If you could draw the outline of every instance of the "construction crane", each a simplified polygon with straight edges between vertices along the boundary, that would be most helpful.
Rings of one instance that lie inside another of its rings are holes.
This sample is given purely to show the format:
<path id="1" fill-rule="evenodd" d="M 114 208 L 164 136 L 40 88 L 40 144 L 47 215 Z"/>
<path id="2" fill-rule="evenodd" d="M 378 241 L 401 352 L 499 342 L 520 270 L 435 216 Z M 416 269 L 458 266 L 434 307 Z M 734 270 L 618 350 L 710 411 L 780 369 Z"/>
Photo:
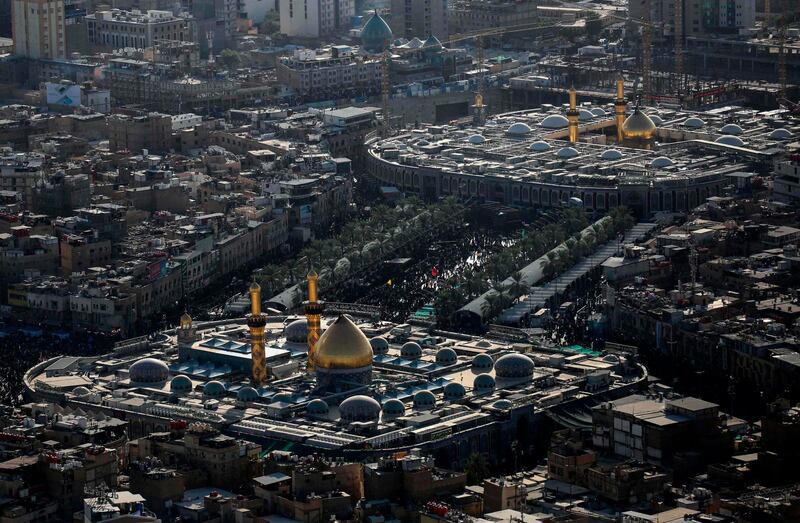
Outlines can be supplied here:
<path id="1" fill-rule="evenodd" d="M 677 90 L 678 94 L 682 94 L 684 87 L 684 66 L 683 43 L 683 0 L 675 0 L 674 26 L 673 30 L 675 62 L 675 72 L 677 79 Z"/>

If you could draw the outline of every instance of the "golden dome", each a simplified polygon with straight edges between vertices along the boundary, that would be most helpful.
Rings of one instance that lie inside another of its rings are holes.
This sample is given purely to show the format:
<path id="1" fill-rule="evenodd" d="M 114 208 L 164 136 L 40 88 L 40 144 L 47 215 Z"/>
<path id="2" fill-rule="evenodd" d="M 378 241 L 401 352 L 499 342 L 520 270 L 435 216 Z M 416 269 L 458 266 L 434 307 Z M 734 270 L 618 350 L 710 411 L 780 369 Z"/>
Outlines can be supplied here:
<path id="1" fill-rule="evenodd" d="M 185 329 L 187 328 L 191 328 L 192 326 L 193 321 L 191 317 L 188 313 L 189 312 L 186 312 L 181 316 L 180 321 L 180 327 Z"/>
<path id="2" fill-rule="evenodd" d="M 372 365 L 373 352 L 369 340 L 357 326 L 346 315 L 340 315 L 336 321 L 331 325 L 327 329 L 317 342 L 316 351 L 316 366 L 325 369 L 354 369 Z"/>
<path id="3" fill-rule="evenodd" d="M 624 121 L 622 130 L 624 138 L 630 140 L 649 140 L 654 138 L 657 129 L 655 123 L 644 113 L 637 107 L 635 111 Z"/>

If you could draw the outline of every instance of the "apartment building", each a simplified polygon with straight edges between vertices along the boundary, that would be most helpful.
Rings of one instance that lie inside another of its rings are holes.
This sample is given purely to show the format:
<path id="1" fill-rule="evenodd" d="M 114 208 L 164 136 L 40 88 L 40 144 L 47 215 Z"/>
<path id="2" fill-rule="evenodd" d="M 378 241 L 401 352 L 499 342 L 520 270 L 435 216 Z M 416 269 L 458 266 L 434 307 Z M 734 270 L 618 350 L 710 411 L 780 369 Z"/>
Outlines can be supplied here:
<path id="1" fill-rule="evenodd" d="M 716 33 L 738 33 L 739 29 L 755 27 L 756 4 L 754 0 L 650 0 L 650 13 L 647 12 L 647 3 L 640 0 L 632 0 L 629 5 L 629 11 L 632 19 L 649 19 L 654 23 L 659 24 L 664 23 L 666 32 L 673 32 L 677 7 L 682 8 L 683 30 L 684 36 L 699 36 Z"/>
<path id="2" fill-rule="evenodd" d="M 355 0 L 280 0 L 280 32 L 290 37 L 299 37 L 316 38 L 349 29 L 351 17 L 355 15 Z"/>
<path id="3" fill-rule="evenodd" d="M 65 9 L 63 0 L 13 0 L 12 7 L 12 36 L 15 48 L 15 54 L 29 58 L 50 60 L 66 58 L 65 31 Z"/>
<path id="4" fill-rule="evenodd" d="M 170 11 L 152 10 L 145 11 L 112 9 L 100 11 L 85 16 L 87 37 L 89 45 L 96 49 L 115 49 L 129 47 L 144 49 L 155 45 L 160 41 L 194 41 L 195 35 L 193 18 L 188 15 L 176 17 Z"/>
<path id="5" fill-rule="evenodd" d="M 448 24 L 448 0 L 392 0 L 390 24 L 394 36 L 409 39 L 416 37 L 423 40 L 432 35 L 441 40 L 447 39 L 449 35 Z"/>
<path id="6" fill-rule="evenodd" d="M 358 55 L 355 48 L 348 46 L 332 46 L 328 48 L 313 50 L 297 50 L 291 55 L 280 59 L 276 67 L 278 81 L 289 86 L 301 95 L 322 98 L 333 96 L 339 97 L 349 90 L 357 94 L 378 93 L 381 85 L 381 59 Z"/>

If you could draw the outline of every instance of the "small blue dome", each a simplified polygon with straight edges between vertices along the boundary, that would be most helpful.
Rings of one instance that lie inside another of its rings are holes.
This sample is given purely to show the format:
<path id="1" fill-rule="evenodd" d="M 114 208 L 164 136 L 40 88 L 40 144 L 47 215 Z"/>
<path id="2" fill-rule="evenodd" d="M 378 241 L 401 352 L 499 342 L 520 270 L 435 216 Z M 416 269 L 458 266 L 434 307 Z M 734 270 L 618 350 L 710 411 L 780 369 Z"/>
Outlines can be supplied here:
<path id="1" fill-rule="evenodd" d="M 527 356 L 522 354 L 512 353 L 501 356 L 495 363 L 495 373 L 498 378 L 514 379 L 519 378 L 528 378 L 532 377 L 534 370 L 534 362 Z"/>
<path id="2" fill-rule="evenodd" d="M 393 34 L 390 27 L 382 17 L 376 11 L 365 25 L 362 31 L 361 37 L 362 41 L 362 45 L 365 50 L 372 53 L 380 53 L 389 48 L 390 44 L 393 40 Z"/>
<path id="3" fill-rule="evenodd" d="M 502 410 L 506 410 L 511 409 L 513 405 L 511 401 L 506 399 L 502 399 L 495 401 L 492 405 L 493 408 Z"/>
<path id="4" fill-rule="evenodd" d="M 286 392 L 281 392 L 276 394 L 271 398 L 272 403 L 273 402 L 278 402 L 289 403 L 291 400 L 291 394 Z"/>
<path id="5" fill-rule="evenodd" d="M 433 393 L 427 390 L 423 390 L 416 393 L 413 398 L 413 404 L 415 409 L 422 410 L 428 410 L 435 407 L 436 401 L 435 397 Z"/>
<path id="6" fill-rule="evenodd" d="M 419 359 L 422 355 L 422 350 L 419 344 L 415 342 L 406 342 L 401 348 L 401 357 L 408 359 Z"/>
<path id="7" fill-rule="evenodd" d="M 376 400 L 368 396 L 362 395 L 357 395 L 345 399 L 339 406 L 340 416 L 342 420 L 349 422 L 376 421 L 381 411 L 381 406 Z"/>
<path id="8" fill-rule="evenodd" d="M 522 122 L 517 122 L 508 127 L 506 133 L 513 136 L 524 135 L 530 132 L 531 128 L 526 124 Z"/>
<path id="9" fill-rule="evenodd" d="M 455 401 L 461 399 L 465 396 L 466 392 L 465 387 L 461 384 L 456 382 L 452 382 L 445 385 L 444 390 L 444 396 L 445 400 L 450 401 Z"/>
<path id="10" fill-rule="evenodd" d="M 480 395 L 489 393 L 494 391 L 496 386 L 495 379 L 491 375 L 483 373 L 485 374 L 480 374 L 474 379 L 473 387 L 475 394 Z"/>
<path id="11" fill-rule="evenodd" d="M 726 135 L 732 135 L 737 136 L 743 134 L 743 129 L 739 125 L 733 124 L 725 124 L 719 131 L 720 133 Z"/>
<path id="12" fill-rule="evenodd" d="M 173 378 L 170 382 L 170 388 L 171 392 L 188 392 L 192 390 L 193 384 L 190 378 L 184 375 L 178 375 Z"/>
<path id="13" fill-rule="evenodd" d="M 240 389 L 237 393 L 237 400 L 244 402 L 251 402 L 255 401 L 259 399 L 259 395 L 257 391 L 253 387 L 249 386 L 245 386 Z"/>
<path id="14" fill-rule="evenodd" d="M 483 136 L 479 134 L 474 134 L 470 136 L 469 135 L 468 140 L 471 144 L 476 145 L 482 144 L 486 142 L 486 138 Z"/>
<path id="15" fill-rule="evenodd" d="M 147 384 L 164 383 L 169 377 L 169 369 L 165 362 L 154 358 L 144 358 L 133 363 L 129 369 L 129 377 L 131 382 L 138 383 Z"/>
<path id="16" fill-rule="evenodd" d="M 289 342 L 300 343 L 307 343 L 308 329 L 307 320 L 303 318 L 304 319 L 298 319 L 288 324 L 284 329 L 284 335 Z"/>
<path id="17" fill-rule="evenodd" d="M 313 399 L 306 407 L 309 414 L 321 416 L 327 415 L 329 412 L 329 406 L 324 400 L 320 399 Z"/>
<path id="18" fill-rule="evenodd" d="M 451 348 L 447 347 L 441 349 L 437 351 L 436 356 L 436 363 L 440 365 L 451 365 L 457 363 L 457 353 Z"/>
<path id="19" fill-rule="evenodd" d="M 484 372 L 488 372 L 492 370 L 494 363 L 491 357 L 485 354 L 479 354 L 473 358 L 472 363 L 472 369 L 475 371 Z"/>
<path id="20" fill-rule="evenodd" d="M 83 386 L 78 386 L 73 389 L 72 389 L 71 393 L 76 396 L 79 397 L 87 395 L 91 392 L 90 391 L 87 387 Z"/>
<path id="21" fill-rule="evenodd" d="M 769 135 L 770 138 L 776 140 L 784 140 L 789 139 L 793 137 L 793 133 L 785 128 L 779 128 L 772 131 Z"/>
<path id="22" fill-rule="evenodd" d="M 601 159 L 609 161 L 619 160 L 624 156 L 619 150 L 615 149 L 609 149 L 604 151 L 601 155 Z"/>
<path id="23" fill-rule="evenodd" d="M 587 109 L 580 109 L 579 112 L 579 121 L 588 121 L 592 120 L 595 116 L 593 112 Z"/>
<path id="24" fill-rule="evenodd" d="M 211 398 L 218 398 L 222 397 L 226 394 L 226 390 L 224 385 L 221 382 L 214 380 L 207 382 L 203 389 L 203 393 L 204 397 Z"/>
<path id="25" fill-rule="evenodd" d="M 686 127 L 696 129 L 704 127 L 706 125 L 705 121 L 699 118 L 695 117 L 691 117 L 684 121 L 683 125 Z"/>
<path id="26" fill-rule="evenodd" d="M 384 402 L 382 409 L 384 418 L 393 418 L 405 415 L 405 406 L 403 402 L 397 399 L 392 398 Z"/>
<path id="27" fill-rule="evenodd" d="M 669 157 L 661 156 L 654 159 L 650 162 L 650 166 L 654 168 L 661 168 L 668 167 L 674 165 L 674 163 Z"/>
<path id="28" fill-rule="evenodd" d="M 716 139 L 715 142 L 720 144 L 739 147 L 743 147 L 745 145 L 744 141 L 737 136 L 731 135 L 723 135 Z"/>
<path id="29" fill-rule="evenodd" d="M 568 127 L 569 123 L 568 119 L 562 115 L 558 114 L 554 114 L 546 117 L 540 122 L 539 126 L 548 129 L 559 129 Z"/>
<path id="30" fill-rule="evenodd" d="M 578 151 L 572 147 L 563 147 L 557 151 L 557 156 L 560 158 L 572 158 L 579 155 Z"/>
<path id="31" fill-rule="evenodd" d="M 551 147 L 547 142 L 543 141 L 535 141 L 537 142 L 534 142 L 530 145 L 530 149 L 535 152 L 542 152 L 547 151 L 551 149 Z"/>
<path id="32" fill-rule="evenodd" d="M 383 355 L 388 353 L 389 347 L 389 343 L 385 338 L 381 337 L 375 337 L 370 340 L 370 344 L 372 348 L 375 355 Z"/>

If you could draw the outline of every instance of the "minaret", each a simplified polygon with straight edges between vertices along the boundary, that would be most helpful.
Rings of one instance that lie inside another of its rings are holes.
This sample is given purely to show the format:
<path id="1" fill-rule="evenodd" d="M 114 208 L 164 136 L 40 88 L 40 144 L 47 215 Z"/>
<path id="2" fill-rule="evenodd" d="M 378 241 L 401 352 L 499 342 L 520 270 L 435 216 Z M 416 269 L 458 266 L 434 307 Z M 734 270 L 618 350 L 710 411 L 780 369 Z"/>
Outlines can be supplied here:
<path id="1" fill-rule="evenodd" d="M 251 313 L 247 318 L 247 324 L 250 331 L 251 343 L 251 351 L 252 381 L 255 386 L 263 385 L 267 377 L 265 354 L 264 334 L 266 322 L 266 317 L 261 311 L 261 288 L 254 280 L 249 289 L 251 300 Z"/>
<path id="2" fill-rule="evenodd" d="M 569 109 L 567 112 L 567 116 L 569 123 L 569 139 L 570 143 L 574 144 L 578 142 L 579 131 L 578 133 L 579 117 L 580 113 L 577 109 L 577 96 L 574 87 L 569 90 Z"/>
<path id="3" fill-rule="evenodd" d="M 616 99 L 614 104 L 615 108 L 615 115 L 617 135 L 617 143 L 620 144 L 624 141 L 623 129 L 626 113 L 626 109 L 627 105 L 624 96 L 624 82 L 622 78 L 618 78 L 616 84 Z"/>
<path id="4" fill-rule="evenodd" d="M 321 335 L 321 315 L 324 310 L 324 302 L 318 301 L 318 296 L 317 287 L 318 277 L 317 273 L 312 270 L 307 274 L 308 299 L 304 304 L 307 322 L 307 330 L 308 356 L 307 369 L 309 372 L 314 370 L 316 366 L 316 349 L 317 343 Z"/>
<path id="5" fill-rule="evenodd" d="M 194 325 L 191 316 L 186 312 L 180 317 L 180 325 L 177 331 L 177 340 L 180 347 L 190 347 L 194 342 L 198 340 L 197 329 Z"/>

